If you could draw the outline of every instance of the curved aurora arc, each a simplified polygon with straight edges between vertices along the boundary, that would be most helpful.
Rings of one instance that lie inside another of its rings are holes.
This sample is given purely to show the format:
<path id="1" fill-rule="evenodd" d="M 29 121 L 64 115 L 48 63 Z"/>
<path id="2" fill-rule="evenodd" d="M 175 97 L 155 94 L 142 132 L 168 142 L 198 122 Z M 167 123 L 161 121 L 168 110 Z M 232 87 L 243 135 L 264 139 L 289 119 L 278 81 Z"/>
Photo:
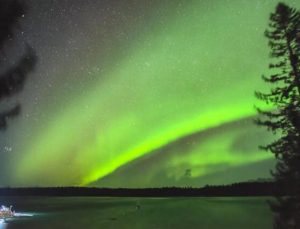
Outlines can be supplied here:
<path id="1" fill-rule="evenodd" d="M 162 24 L 159 20 L 143 35 L 144 39 L 131 47 L 124 58 L 116 63 L 114 68 L 103 77 L 99 77 L 99 83 L 86 89 L 86 93 L 76 96 L 76 100 L 67 101 L 63 109 L 57 109 L 46 124 L 32 133 L 32 141 L 23 144 L 21 157 L 15 161 L 12 181 L 19 185 L 86 185 L 111 174 L 118 168 L 146 155 L 190 134 L 204 132 L 210 129 L 245 118 L 252 117 L 256 113 L 253 106 L 257 102 L 254 97 L 254 91 L 265 87 L 259 76 L 265 71 L 269 61 L 267 43 L 262 34 L 266 27 L 269 13 L 275 8 L 276 0 L 263 3 L 259 1 L 248 3 L 237 1 L 232 8 L 223 3 L 205 3 L 207 11 L 199 10 L 205 5 L 200 1 L 192 1 L 187 5 L 177 10 L 167 23 Z M 214 137 L 203 144 L 199 139 L 199 148 L 195 147 L 189 152 L 180 152 L 190 156 L 169 160 L 171 169 L 166 171 L 166 176 L 179 177 L 174 168 L 182 163 L 196 172 L 192 175 L 200 178 L 212 172 L 208 169 L 197 170 L 199 165 L 210 164 L 216 166 L 226 163 L 233 167 L 261 161 L 273 156 L 256 150 L 250 154 L 241 152 L 238 155 L 229 151 L 229 144 L 245 131 L 244 126 L 233 131 L 221 132 L 219 137 Z M 115 185 L 126 186 L 126 179 Z M 252 123 L 248 121 L 249 130 L 253 131 Z M 253 142 L 255 149 L 258 142 Z M 252 7 L 258 7 L 253 10 L 248 9 Z M 210 156 L 205 155 L 208 151 Z"/>

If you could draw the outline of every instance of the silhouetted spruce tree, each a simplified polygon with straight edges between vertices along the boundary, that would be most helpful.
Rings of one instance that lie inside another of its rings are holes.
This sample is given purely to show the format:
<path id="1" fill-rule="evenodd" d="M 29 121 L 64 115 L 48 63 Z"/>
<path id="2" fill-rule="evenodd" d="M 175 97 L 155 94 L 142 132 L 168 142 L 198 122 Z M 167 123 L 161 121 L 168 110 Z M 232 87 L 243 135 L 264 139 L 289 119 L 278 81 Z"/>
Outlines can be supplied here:
<path id="1" fill-rule="evenodd" d="M 264 34 L 269 40 L 270 54 L 274 62 L 269 65 L 272 73 L 269 77 L 263 76 L 263 80 L 273 86 L 270 93 L 264 93 L 256 92 L 256 96 L 267 103 L 274 105 L 274 110 L 270 111 L 266 111 L 258 110 L 262 117 L 256 121 L 258 125 L 266 126 L 268 130 L 279 136 L 276 140 L 268 145 L 260 147 L 263 149 L 270 151 L 274 154 L 277 160 L 276 170 L 272 172 L 276 183 L 281 192 L 286 194 L 283 196 L 278 196 L 276 202 L 270 204 L 275 215 L 274 228 L 287 229 L 300 229 L 300 12 L 282 3 L 278 3 L 275 13 L 271 13 L 269 27 Z"/>
<path id="2" fill-rule="evenodd" d="M 29 72 L 33 70 L 36 62 L 36 57 L 35 53 L 31 47 L 27 44 L 27 49 L 23 55 L 14 65 L 9 67 L 4 71 L 0 73 L 0 103 L 5 97 L 10 97 L 14 95 L 22 89 L 26 78 Z M 13 38 L 14 30 L 18 24 L 18 21 L 23 17 L 25 13 L 26 7 L 23 1 L 19 0 L 0 0 L 0 55 L 1 57 L 5 56 L 4 49 L 5 43 Z M 6 128 L 8 118 L 12 117 L 16 115 L 20 112 L 20 105 L 16 105 L 16 106 L 10 109 L 6 110 L 0 112 L 0 130 Z M 3 64 L 0 58 L 0 67 L 3 67 Z"/>

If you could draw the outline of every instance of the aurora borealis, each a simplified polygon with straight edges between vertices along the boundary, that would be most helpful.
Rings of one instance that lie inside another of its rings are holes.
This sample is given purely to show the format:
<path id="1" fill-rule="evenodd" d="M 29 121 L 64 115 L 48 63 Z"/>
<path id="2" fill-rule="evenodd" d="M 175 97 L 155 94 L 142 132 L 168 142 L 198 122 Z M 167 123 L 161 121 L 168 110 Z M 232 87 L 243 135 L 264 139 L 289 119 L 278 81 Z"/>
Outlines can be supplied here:
<path id="1" fill-rule="evenodd" d="M 268 23 L 269 14 L 274 10 L 277 1 L 209 0 L 140 0 L 125 1 L 117 0 L 89 1 L 55 0 L 40 1 L 30 0 L 30 9 L 22 24 L 23 34 L 17 38 L 26 40 L 36 49 L 39 60 L 36 72 L 29 78 L 24 90 L 18 98 L 22 105 L 22 114 L 10 124 L 10 128 L 1 134 L 1 153 L 0 158 L 3 171 L 0 175 L 0 184 L 21 186 L 38 185 L 44 186 L 61 185 L 90 185 L 124 187 L 164 186 L 168 185 L 195 186 L 210 183 L 226 183 L 268 177 L 273 163 L 272 154 L 260 151 L 257 146 L 272 139 L 265 129 L 256 127 L 251 120 L 257 115 L 253 104 L 259 105 L 254 96 L 254 90 L 262 90 L 266 87 L 259 76 L 267 71 L 269 60 L 267 42 L 263 35 Z M 300 3 L 296 1 L 284 1 L 292 6 L 300 8 Z M 187 176 L 187 169 L 192 172 Z"/>

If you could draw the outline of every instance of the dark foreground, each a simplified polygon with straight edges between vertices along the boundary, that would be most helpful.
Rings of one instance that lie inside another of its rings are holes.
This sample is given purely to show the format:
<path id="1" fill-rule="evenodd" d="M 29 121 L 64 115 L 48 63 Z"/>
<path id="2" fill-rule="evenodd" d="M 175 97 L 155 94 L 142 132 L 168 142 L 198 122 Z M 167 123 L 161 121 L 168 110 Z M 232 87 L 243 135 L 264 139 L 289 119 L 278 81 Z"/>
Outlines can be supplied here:
<path id="1" fill-rule="evenodd" d="M 240 229 L 272 229 L 272 216 L 266 201 L 270 197 L 225 197 L 219 198 L 215 197 L 207 198 L 203 197 L 181 198 L 129 198 L 79 197 L 1 197 L 0 199 L 0 204 L 10 205 L 14 205 L 16 212 L 21 212 L 27 214 L 32 214 L 32 217 L 25 217 L 5 222 L 0 223 L 0 229 L 51 229 L 55 228 L 62 229 L 67 228 L 78 229 L 88 228 L 86 229 L 100 228 L 111 229 L 109 228 L 124 229 L 163 229 L 190 228 L 213 229 L 221 228 Z"/>

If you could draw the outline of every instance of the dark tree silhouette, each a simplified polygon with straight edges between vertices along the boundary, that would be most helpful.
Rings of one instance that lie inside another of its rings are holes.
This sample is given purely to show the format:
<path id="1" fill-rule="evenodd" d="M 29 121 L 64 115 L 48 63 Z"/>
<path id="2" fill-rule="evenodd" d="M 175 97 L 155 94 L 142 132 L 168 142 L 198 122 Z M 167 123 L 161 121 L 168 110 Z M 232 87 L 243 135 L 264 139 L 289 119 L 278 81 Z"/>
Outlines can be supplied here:
<path id="1" fill-rule="evenodd" d="M 271 203 L 271 207 L 275 215 L 274 228 L 286 229 L 293 228 L 293 229 L 300 228 L 300 57 L 300 12 L 282 3 L 278 3 L 275 13 L 271 13 L 269 27 L 265 33 L 266 36 L 269 40 L 269 46 L 271 49 L 270 55 L 274 62 L 269 65 L 271 73 L 270 77 L 262 76 L 263 80 L 273 86 L 270 93 L 266 93 L 256 92 L 256 96 L 267 103 L 274 106 L 274 110 L 270 111 L 257 110 L 261 114 L 261 118 L 256 121 L 258 125 L 266 126 L 268 130 L 276 134 L 277 140 L 265 146 L 261 146 L 262 149 L 273 152 L 277 160 L 276 170 L 272 172 L 276 183 L 285 195 L 277 198 L 276 202 Z"/>
<path id="2" fill-rule="evenodd" d="M 22 89 L 28 73 L 32 71 L 36 63 L 37 58 L 33 49 L 28 45 L 23 55 L 14 65 L 9 67 L 4 71 L 0 73 L 0 103 L 4 98 L 13 96 L 17 93 Z M 18 24 L 18 21 L 25 15 L 26 11 L 26 6 L 24 2 L 20 0 L 0 0 L 0 56 L 5 56 L 4 51 L 6 42 L 13 39 L 14 30 Z M 7 125 L 7 120 L 10 118 L 15 116 L 20 113 L 20 105 L 17 105 L 7 110 L 1 111 L 0 116 L 0 130 L 5 129 Z M 0 59 L 0 68 L 3 64 Z"/>

